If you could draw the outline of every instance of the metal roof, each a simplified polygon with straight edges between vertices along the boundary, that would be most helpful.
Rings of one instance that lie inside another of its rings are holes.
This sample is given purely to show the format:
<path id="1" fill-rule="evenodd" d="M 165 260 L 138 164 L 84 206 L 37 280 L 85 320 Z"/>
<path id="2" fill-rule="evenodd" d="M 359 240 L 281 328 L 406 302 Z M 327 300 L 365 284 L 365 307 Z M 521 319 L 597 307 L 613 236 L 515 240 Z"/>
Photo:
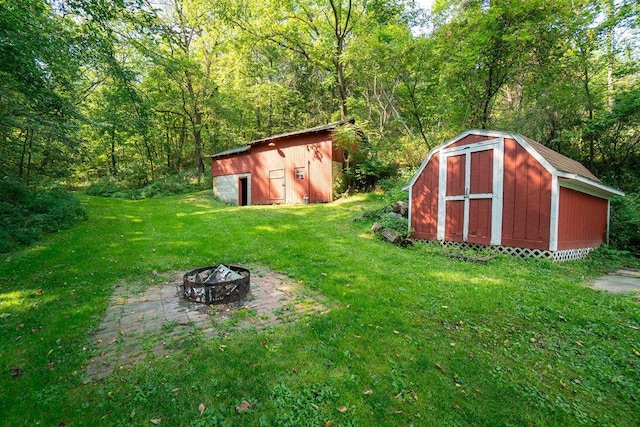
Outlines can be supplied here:
<path id="1" fill-rule="evenodd" d="M 250 146 L 248 145 L 244 145 L 246 146 L 242 146 L 234 148 L 218 153 L 211 155 L 211 158 L 215 158 L 242 153 L 250 150 Z"/>
<path id="2" fill-rule="evenodd" d="M 335 129 L 339 126 L 349 123 L 354 124 L 356 119 L 351 118 L 306 129 L 288 132 L 252 141 L 243 146 L 235 148 L 211 155 L 211 159 L 242 153 L 250 150 L 252 146 L 271 142 L 275 140 L 296 136 L 311 134 Z"/>

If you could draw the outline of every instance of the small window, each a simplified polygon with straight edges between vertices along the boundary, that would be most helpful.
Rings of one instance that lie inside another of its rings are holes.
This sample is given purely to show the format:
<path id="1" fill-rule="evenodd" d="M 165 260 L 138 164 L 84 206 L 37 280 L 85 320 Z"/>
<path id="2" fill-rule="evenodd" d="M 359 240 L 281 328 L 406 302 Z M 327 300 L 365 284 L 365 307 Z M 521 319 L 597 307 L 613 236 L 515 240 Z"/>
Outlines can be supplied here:
<path id="1" fill-rule="evenodd" d="M 304 180 L 304 168 L 302 167 L 298 168 L 295 168 L 295 179 L 300 180 Z"/>

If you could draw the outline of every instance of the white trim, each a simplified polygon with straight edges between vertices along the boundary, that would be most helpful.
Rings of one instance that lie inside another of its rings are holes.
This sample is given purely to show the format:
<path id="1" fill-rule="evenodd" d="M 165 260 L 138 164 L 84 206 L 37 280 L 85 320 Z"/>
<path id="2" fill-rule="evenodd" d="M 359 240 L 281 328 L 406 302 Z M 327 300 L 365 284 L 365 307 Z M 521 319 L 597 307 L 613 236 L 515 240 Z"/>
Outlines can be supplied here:
<path id="1" fill-rule="evenodd" d="M 560 195 L 558 178 L 556 174 L 552 174 L 551 179 L 551 195 L 550 220 L 549 251 L 556 251 L 558 243 L 559 207 L 559 197 Z"/>
<path id="2" fill-rule="evenodd" d="M 492 209 L 491 237 L 490 242 L 491 245 L 500 245 L 502 242 L 502 228 L 503 206 L 503 191 L 504 183 L 503 179 L 504 175 L 504 138 L 500 138 L 493 152 L 493 186 Z"/>
<path id="3" fill-rule="evenodd" d="M 604 198 L 608 199 L 614 195 L 621 196 L 625 196 L 624 192 L 618 190 L 596 182 L 591 180 L 586 179 L 578 175 L 558 172 L 557 177 L 562 178 L 559 182 L 560 186 L 575 190 L 584 193 L 591 195 L 595 197 Z"/>
<path id="4" fill-rule="evenodd" d="M 609 244 L 610 223 L 610 200 L 607 200 L 607 220 L 606 237 L 606 241 L 603 243 Z"/>
<path id="5" fill-rule="evenodd" d="M 448 149 L 440 150 L 439 185 L 437 240 L 445 241 L 446 219 L 446 201 L 463 201 L 463 222 L 462 239 L 464 243 L 468 240 L 469 228 L 469 218 L 470 200 L 491 199 L 491 226 L 490 245 L 501 245 L 502 221 L 502 206 L 504 151 L 504 138 L 498 138 L 477 143 Z M 471 164 L 471 153 L 479 152 L 492 150 L 492 193 L 480 193 L 470 194 Z M 464 185 L 465 191 L 463 195 L 446 196 L 448 157 L 465 155 L 465 180 Z"/>
<path id="6" fill-rule="evenodd" d="M 470 207 L 469 198 L 470 189 L 471 161 L 471 147 L 466 147 L 468 148 L 460 153 L 465 152 L 465 181 L 464 186 L 465 190 L 463 208 L 463 240 L 465 243 L 468 239 L 469 227 L 469 211 Z M 456 151 L 452 152 L 452 155 L 458 153 L 457 149 Z"/>
<path id="7" fill-rule="evenodd" d="M 409 192 L 409 196 L 408 211 L 407 216 L 408 214 L 408 222 L 407 233 L 411 232 L 412 226 L 412 204 L 413 206 L 412 199 L 412 193 L 413 191 L 411 186 L 408 190 Z"/>
<path id="8" fill-rule="evenodd" d="M 461 146 L 443 149 L 441 151 L 442 154 L 450 155 L 452 154 L 466 152 L 472 152 L 485 151 L 495 145 L 500 143 L 504 139 L 500 138 L 493 139 Z"/>
<path id="9" fill-rule="evenodd" d="M 446 177 L 447 176 L 446 169 L 447 158 L 441 154 L 439 158 L 439 182 L 438 205 L 437 234 L 437 239 L 443 241 L 445 237 L 445 229 L 446 207 L 445 195 L 446 195 L 447 180 Z"/>

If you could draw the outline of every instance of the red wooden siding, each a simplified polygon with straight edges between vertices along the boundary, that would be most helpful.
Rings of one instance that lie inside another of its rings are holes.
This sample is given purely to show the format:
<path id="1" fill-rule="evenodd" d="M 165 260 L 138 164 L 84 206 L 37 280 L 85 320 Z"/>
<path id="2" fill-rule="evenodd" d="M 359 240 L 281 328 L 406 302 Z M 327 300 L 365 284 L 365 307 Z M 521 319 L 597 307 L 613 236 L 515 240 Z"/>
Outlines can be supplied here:
<path id="1" fill-rule="evenodd" d="M 493 189 L 493 150 L 485 150 L 471 153 L 471 159 L 470 194 L 485 194 L 492 193 Z"/>
<path id="2" fill-rule="evenodd" d="M 309 134 L 285 136 L 262 142 L 251 146 L 250 150 L 219 158 L 212 158 L 212 175 L 215 177 L 238 174 L 251 174 L 251 204 L 257 204 L 319 202 L 330 202 L 333 198 L 333 171 L 334 155 L 343 160 L 343 152 L 339 149 L 333 149 L 332 133 L 329 129 L 325 131 Z M 268 145 L 271 140 L 276 145 Z"/>
<path id="3" fill-rule="evenodd" d="M 471 243 L 486 244 L 490 244 L 491 240 L 492 206 L 492 200 L 489 198 L 476 199 L 470 198 L 469 203 L 468 232 L 467 241 Z M 472 152 L 470 162 L 470 185 L 469 192 L 470 196 L 478 194 L 488 194 L 493 193 L 493 150 L 483 150 L 485 151 Z"/>
<path id="4" fill-rule="evenodd" d="M 464 211 L 464 201 L 460 200 L 453 201 L 446 201 L 445 240 L 455 242 L 463 242 Z"/>
<path id="5" fill-rule="evenodd" d="M 465 154 L 447 157 L 447 168 L 446 195 L 449 196 L 465 195 Z"/>
<path id="6" fill-rule="evenodd" d="M 471 134 L 473 135 L 468 135 L 452 144 L 447 146 L 447 148 L 452 148 L 467 145 L 473 144 L 491 139 L 495 139 L 493 137 Z"/>
<path id="7" fill-rule="evenodd" d="M 316 134 L 293 138 L 291 140 L 277 141 L 275 147 L 271 147 L 266 144 L 253 147 L 250 155 L 252 160 L 252 203 L 257 204 L 284 203 L 302 203 L 306 194 L 309 199 L 309 203 L 331 201 L 333 192 L 332 179 L 332 143 L 328 132 L 321 134 Z M 282 171 L 282 179 L 276 183 L 269 178 L 273 171 Z M 283 191 L 280 197 L 273 197 L 274 191 L 274 185 L 279 185 Z M 301 172 L 303 177 L 296 177 L 296 171 Z"/>
<path id="8" fill-rule="evenodd" d="M 608 222 L 608 196 L 622 193 L 603 185 L 581 165 L 523 136 L 494 131 L 471 131 L 463 133 L 435 149 L 411 181 L 410 211 L 414 237 L 421 239 L 451 241 L 557 251 L 598 246 L 606 241 Z M 596 197 L 582 191 L 583 186 L 602 196 Z M 445 218 L 437 217 L 444 212 Z"/>
<path id="9" fill-rule="evenodd" d="M 505 138 L 504 145 L 504 171 L 502 237 L 502 245 L 507 246 L 549 250 L 551 195 L 551 174 L 519 144 L 513 139 Z"/>
<path id="10" fill-rule="evenodd" d="M 427 240 L 433 240 L 437 238 L 438 197 L 439 188 L 438 184 L 439 180 L 439 153 L 435 153 L 417 180 L 412 191 L 411 210 L 411 224 L 414 231 L 414 237 Z"/>
<path id="11" fill-rule="evenodd" d="M 560 186 L 560 200 L 558 224 L 558 250 L 588 247 L 597 247 L 606 241 L 606 236 L 608 212 L 608 200 L 600 198 Z"/>
<path id="12" fill-rule="evenodd" d="M 250 173 L 252 168 L 250 160 L 248 155 L 236 155 L 212 161 L 212 176 L 219 176 L 244 173 Z"/>

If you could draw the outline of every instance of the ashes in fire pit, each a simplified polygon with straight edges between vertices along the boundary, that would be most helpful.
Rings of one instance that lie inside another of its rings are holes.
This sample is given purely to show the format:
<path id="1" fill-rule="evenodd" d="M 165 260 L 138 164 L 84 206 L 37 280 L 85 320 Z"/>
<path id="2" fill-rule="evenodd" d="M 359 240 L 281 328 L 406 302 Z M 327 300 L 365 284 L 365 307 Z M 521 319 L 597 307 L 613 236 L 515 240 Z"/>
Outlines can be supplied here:
<path id="1" fill-rule="evenodd" d="M 247 269 L 237 266 L 225 266 L 220 264 L 207 267 L 199 268 L 186 273 L 183 277 L 183 283 L 184 297 L 191 301 L 210 304 L 224 304 L 238 301 L 245 298 L 250 288 L 250 273 Z"/>

